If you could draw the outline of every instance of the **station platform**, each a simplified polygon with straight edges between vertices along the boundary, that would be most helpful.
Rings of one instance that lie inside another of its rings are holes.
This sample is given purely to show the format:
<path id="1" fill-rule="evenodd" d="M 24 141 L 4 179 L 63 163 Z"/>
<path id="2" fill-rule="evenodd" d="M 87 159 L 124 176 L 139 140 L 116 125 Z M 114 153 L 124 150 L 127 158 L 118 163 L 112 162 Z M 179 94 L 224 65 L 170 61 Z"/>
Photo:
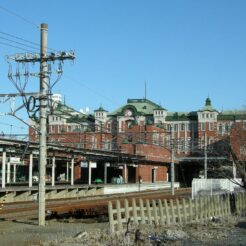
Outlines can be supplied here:
<path id="1" fill-rule="evenodd" d="M 116 184 L 108 184 L 86 185 L 58 185 L 54 186 L 46 185 L 46 200 L 59 199 L 74 199 L 83 197 L 98 196 L 114 194 L 120 194 L 124 193 L 137 192 L 151 190 L 166 189 L 170 189 L 172 183 L 168 182 L 164 182 L 160 183 L 152 183 Z M 29 187 L 23 186 L 10 186 L 0 190 L 0 204 L 7 203 L 34 201 L 38 201 L 38 186 Z M 179 188 L 179 183 L 175 181 L 174 186 L 175 188 Z"/>

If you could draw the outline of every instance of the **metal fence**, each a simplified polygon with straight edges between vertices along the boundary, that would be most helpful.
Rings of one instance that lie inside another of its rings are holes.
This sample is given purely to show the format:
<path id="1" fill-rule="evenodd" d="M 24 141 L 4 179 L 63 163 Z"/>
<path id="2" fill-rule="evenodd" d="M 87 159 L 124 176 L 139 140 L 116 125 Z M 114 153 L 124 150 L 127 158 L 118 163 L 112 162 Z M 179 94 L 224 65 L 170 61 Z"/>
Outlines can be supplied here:
<path id="1" fill-rule="evenodd" d="M 202 196 L 223 194 L 241 191 L 243 191 L 243 189 L 238 185 L 234 183 L 241 183 L 241 179 L 234 179 L 234 182 L 228 179 L 193 179 L 192 184 L 192 199 Z"/>

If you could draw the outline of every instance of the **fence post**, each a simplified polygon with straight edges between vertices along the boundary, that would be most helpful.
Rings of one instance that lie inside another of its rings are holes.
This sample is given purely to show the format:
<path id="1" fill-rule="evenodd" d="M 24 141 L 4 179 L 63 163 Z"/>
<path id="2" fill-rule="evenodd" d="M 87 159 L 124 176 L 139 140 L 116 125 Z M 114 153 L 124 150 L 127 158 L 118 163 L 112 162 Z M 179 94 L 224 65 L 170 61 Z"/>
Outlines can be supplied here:
<path id="1" fill-rule="evenodd" d="M 231 214 L 230 200 L 230 194 L 227 194 L 227 208 L 226 206 L 227 210 L 227 213 L 228 215 Z"/>
<path id="2" fill-rule="evenodd" d="M 158 218 L 157 214 L 156 201 L 154 200 L 152 200 L 152 206 L 154 218 L 155 224 L 157 227 L 158 223 Z"/>
<path id="3" fill-rule="evenodd" d="M 195 202 L 195 221 L 198 222 L 198 200 L 196 197 Z"/>
<path id="4" fill-rule="evenodd" d="M 141 199 L 139 199 L 140 209 L 141 223 L 142 224 L 146 223 L 145 222 L 145 215 L 144 211 L 143 200 Z"/>
<path id="5" fill-rule="evenodd" d="M 163 209 L 162 202 L 159 198 L 158 200 L 158 204 L 160 215 L 160 224 L 163 225 L 164 223 L 164 218 Z"/>
<path id="6" fill-rule="evenodd" d="M 221 215 L 222 216 L 226 215 L 225 214 L 225 205 L 224 194 L 223 194 L 221 195 L 220 196 L 220 205 L 221 209 L 220 207 Z"/>
<path id="7" fill-rule="evenodd" d="M 187 200 L 183 198 L 182 200 L 183 214 L 184 222 L 187 223 L 187 217 L 186 206 L 186 202 Z"/>
<path id="8" fill-rule="evenodd" d="M 203 197 L 200 197 L 199 200 L 199 206 L 200 204 L 199 208 L 200 207 L 199 211 L 200 209 L 199 218 L 201 222 L 204 218 L 204 201 Z"/>
<path id="9" fill-rule="evenodd" d="M 171 198 L 170 203 L 171 207 L 171 211 L 172 219 L 171 217 L 172 223 L 174 223 L 175 225 L 176 221 L 176 217 L 174 207 L 173 201 Z"/>
<path id="10" fill-rule="evenodd" d="M 169 225 L 170 223 L 170 219 L 169 208 L 167 202 L 167 201 L 168 200 L 164 199 L 165 214 L 166 220 L 166 224 Z"/>
<path id="11" fill-rule="evenodd" d="M 178 222 L 181 223 L 182 221 L 180 210 L 181 209 L 179 201 L 179 199 L 176 199 L 176 206 L 177 210 Z"/>
<path id="12" fill-rule="evenodd" d="M 110 200 L 108 203 L 108 212 L 109 218 L 110 232 L 113 233 L 114 233 L 114 226 L 113 211 L 112 203 Z"/>
<path id="13" fill-rule="evenodd" d="M 193 218 L 193 209 L 192 209 L 194 202 L 195 201 L 189 198 L 189 222 L 192 222 Z"/>
<path id="14" fill-rule="evenodd" d="M 120 202 L 118 199 L 116 202 L 117 216 L 117 228 L 119 232 L 122 231 L 123 227 L 122 229 L 122 222 L 121 211 L 121 207 Z"/>
<path id="15" fill-rule="evenodd" d="M 136 201 L 133 197 L 132 202 L 133 216 L 133 220 L 136 225 L 138 224 L 137 210 L 136 205 Z"/>
<path id="16" fill-rule="evenodd" d="M 128 222 L 129 217 L 130 219 L 129 212 L 129 204 L 127 199 L 124 199 L 125 214 L 126 223 L 127 222 Z"/>
<path id="17" fill-rule="evenodd" d="M 146 200 L 147 212 L 149 223 L 152 224 L 152 218 L 151 213 L 149 200 Z"/>

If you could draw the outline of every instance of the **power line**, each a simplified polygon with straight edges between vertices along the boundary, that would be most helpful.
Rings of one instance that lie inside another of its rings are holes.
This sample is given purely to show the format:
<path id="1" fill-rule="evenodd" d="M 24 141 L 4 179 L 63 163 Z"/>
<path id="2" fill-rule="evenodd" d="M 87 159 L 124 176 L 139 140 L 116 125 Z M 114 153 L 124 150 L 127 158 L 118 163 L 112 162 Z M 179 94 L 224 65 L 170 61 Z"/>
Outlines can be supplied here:
<path id="1" fill-rule="evenodd" d="M 0 122 L 1 125 L 4 125 L 14 127 L 21 129 L 26 129 L 23 127 L 15 125 L 2 122 Z"/>
<path id="2" fill-rule="evenodd" d="M 14 38 L 25 42 L 29 43 L 38 47 L 40 47 L 40 45 L 39 44 L 25 39 L 12 34 L 7 33 L 2 31 L 0 31 L 1 34 Z M 57 51 L 57 50 L 50 48 L 47 49 L 50 50 L 58 52 Z"/>
<path id="3" fill-rule="evenodd" d="M 106 97 L 106 96 L 91 88 L 82 83 L 75 79 L 69 76 L 65 75 L 64 76 L 66 77 L 70 80 L 81 86 L 82 86 L 91 91 L 95 94 L 101 97 L 106 99 L 115 105 L 119 105 L 119 102 L 116 102 L 111 99 L 112 98 Z"/>
<path id="4" fill-rule="evenodd" d="M 3 37 L 0 36 L 0 39 L 2 39 L 13 43 L 28 47 L 29 48 L 34 49 L 39 51 L 40 50 L 36 47 L 31 46 L 23 43 L 12 40 L 7 38 Z"/>
<path id="5" fill-rule="evenodd" d="M 33 51 L 31 51 L 18 46 L 12 45 L 4 42 L 0 42 L 0 44 L 14 48 L 22 50 L 26 52 L 32 53 L 36 53 Z"/>
<path id="6" fill-rule="evenodd" d="M 16 12 L 11 11 L 8 9 L 2 6 L 0 6 L 0 9 L 4 10 L 5 12 L 9 13 L 9 14 L 14 16 L 31 25 L 37 27 L 35 28 L 39 28 L 39 26 L 33 22 L 20 15 L 15 13 Z"/>

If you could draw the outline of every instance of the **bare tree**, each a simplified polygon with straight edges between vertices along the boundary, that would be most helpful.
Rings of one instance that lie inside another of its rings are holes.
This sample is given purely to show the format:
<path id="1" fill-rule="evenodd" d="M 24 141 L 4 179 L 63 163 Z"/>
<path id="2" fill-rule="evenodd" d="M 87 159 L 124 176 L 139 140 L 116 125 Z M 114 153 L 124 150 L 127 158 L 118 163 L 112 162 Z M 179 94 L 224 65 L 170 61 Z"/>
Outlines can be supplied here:
<path id="1" fill-rule="evenodd" d="M 232 159 L 235 164 L 237 171 L 237 173 L 242 180 L 242 184 L 240 186 L 246 189 L 246 171 L 245 167 L 246 161 L 246 126 L 245 122 L 236 122 L 233 128 L 232 128 L 230 136 L 228 142 L 229 149 L 231 156 Z"/>

